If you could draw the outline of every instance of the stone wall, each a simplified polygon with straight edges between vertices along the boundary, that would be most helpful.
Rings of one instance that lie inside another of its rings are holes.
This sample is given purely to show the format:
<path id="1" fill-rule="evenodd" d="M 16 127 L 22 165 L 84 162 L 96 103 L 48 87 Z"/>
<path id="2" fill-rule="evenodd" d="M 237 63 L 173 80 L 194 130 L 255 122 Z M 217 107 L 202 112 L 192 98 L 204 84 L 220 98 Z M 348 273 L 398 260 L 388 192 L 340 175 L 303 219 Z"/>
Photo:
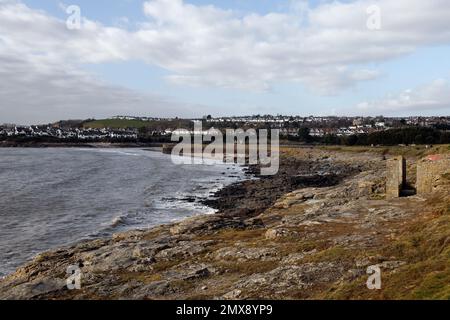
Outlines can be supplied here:
<path id="1" fill-rule="evenodd" d="M 387 160 L 387 170 L 386 193 L 386 197 L 389 199 L 394 198 L 398 198 L 400 195 L 404 185 L 406 184 L 406 163 L 405 159 L 401 156 L 393 158 Z"/>
<path id="2" fill-rule="evenodd" d="M 433 192 L 440 185 L 444 183 L 444 175 L 450 173 L 450 155 L 433 155 L 422 159 L 418 162 L 417 169 L 417 182 L 416 186 L 417 190 L 417 194 L 425 194 Z"/>

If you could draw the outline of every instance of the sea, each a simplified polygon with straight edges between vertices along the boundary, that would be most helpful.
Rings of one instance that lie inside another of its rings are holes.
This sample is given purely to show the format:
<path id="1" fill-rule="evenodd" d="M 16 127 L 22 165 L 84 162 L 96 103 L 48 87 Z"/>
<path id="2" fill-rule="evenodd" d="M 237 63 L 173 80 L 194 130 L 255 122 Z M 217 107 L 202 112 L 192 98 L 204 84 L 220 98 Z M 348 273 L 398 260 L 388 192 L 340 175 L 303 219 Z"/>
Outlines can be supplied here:
<path id="1" fill-rule="evenodd" d="M 203 200 L 213 197 L 215 192 L 228 185 L 246 179 L 242 166 L 211 161 L 206 164 L 174 164 L 171 160 L 171 156 L 153 151 L 137 149 L 37 148 L 0 148 L 0 276 L 5 276 L 41 252 L 85 240 L 111 236 L 115 233 L 129 230 L 150 228 L 157 225 L 175 222 L 194 215 L 213 214 L 214 210 L 201 204 Z"/>

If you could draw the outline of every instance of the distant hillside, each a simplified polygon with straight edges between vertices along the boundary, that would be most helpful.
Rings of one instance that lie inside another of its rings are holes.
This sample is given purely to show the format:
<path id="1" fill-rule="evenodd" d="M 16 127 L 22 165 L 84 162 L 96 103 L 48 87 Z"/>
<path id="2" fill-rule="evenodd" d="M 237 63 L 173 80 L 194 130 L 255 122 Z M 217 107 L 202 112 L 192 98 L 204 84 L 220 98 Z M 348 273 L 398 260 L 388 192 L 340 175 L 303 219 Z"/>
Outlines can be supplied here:
<path id="1" fill-rule="evenodd" d="M 62 120 L 52 124 L 60 128 L 70 129 L 68 128 L 78 128 L 82 127 L 85 120 Z"/>
<path id="2" fill-rule="evenodd" d="M 130 120 L 108 119 L 104 119 L 102 120 L 96 120 L 87 122 L 83 124 L 84 129 L 85 128 L 119 128 L 123 129 L 128 128 L 140 128 L 144 127 L 150 123 L 146 121 L 134 120 Z"/>
<path id="3" fill-rule="evenodd" d="M 95 120 L 84 123 L 83 126 L 85 128 L 136 128 L 138 129 L 143 128 L 147 128 L 151 130 L 163 130 L 169 128 L 173 129 L 182 128 L 189 128 L 193 127 L 192 121 L 180 119 L 181 120 L 173 120 L 151 121 L 131 120 L 109 119 L 104 119 L 102 120 Z"/>

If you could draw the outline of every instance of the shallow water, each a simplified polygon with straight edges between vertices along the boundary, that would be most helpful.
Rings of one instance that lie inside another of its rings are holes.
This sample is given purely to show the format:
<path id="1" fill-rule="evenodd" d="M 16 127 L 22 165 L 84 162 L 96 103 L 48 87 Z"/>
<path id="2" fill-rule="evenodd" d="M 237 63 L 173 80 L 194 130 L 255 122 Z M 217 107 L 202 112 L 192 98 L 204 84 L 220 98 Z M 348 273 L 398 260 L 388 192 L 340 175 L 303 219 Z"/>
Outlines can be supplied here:
<path id="1" fill-rule="evenodd" d="M 219 163 L 212 165 L 176 165 L 171 162 L 170 156 L 159 153 L 135 149 L 40 149 L 12 148 L 0 150 L 0 276 L 9 273 L 38 253 L 46 250 L 86 239 L 108 236 L 116 232 L 130 229 L 145 228 L 178 220 L 195 214 L 212 213 L 213 210 L 200 204 L 199 200 L 207 198 L 224 186 L 243 179 L 244 175 L 241 167 Z"/>

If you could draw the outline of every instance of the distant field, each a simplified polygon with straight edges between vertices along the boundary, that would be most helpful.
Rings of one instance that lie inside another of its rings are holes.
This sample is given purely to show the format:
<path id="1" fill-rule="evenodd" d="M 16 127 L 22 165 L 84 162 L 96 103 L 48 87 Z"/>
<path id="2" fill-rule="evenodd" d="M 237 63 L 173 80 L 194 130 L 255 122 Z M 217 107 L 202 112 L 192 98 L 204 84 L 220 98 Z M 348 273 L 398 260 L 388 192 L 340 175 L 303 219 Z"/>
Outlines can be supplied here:
<path id="1" fill-rule="evenodd" d="M 84 123 L 83 126 L 85 128 L 93 128 L 97 129 L 102 128 L 112 128 L 116 129 L 135 128 L 141 128 L 146 126 L 150 123 L 147 121 L 131 120 L 105 119 L 103 120 L 97 120 L 89 122 Z"/>
<path id="2" fill-rule="evenodd" d="M 174 129 L 185 128 L 185 129 L 193 127 L 193 122 L 190 120 L 181 119 L 175 120 L 148 121 L 130 120 L 102 119 L 104 120 L 96 120 L 84 123 L 83 126 L 86 128 L 111 128 L 115 129 L 134 128 L 138 129 L 145 127 L 151 130 L 164 130 L 169 128 Z"/>

